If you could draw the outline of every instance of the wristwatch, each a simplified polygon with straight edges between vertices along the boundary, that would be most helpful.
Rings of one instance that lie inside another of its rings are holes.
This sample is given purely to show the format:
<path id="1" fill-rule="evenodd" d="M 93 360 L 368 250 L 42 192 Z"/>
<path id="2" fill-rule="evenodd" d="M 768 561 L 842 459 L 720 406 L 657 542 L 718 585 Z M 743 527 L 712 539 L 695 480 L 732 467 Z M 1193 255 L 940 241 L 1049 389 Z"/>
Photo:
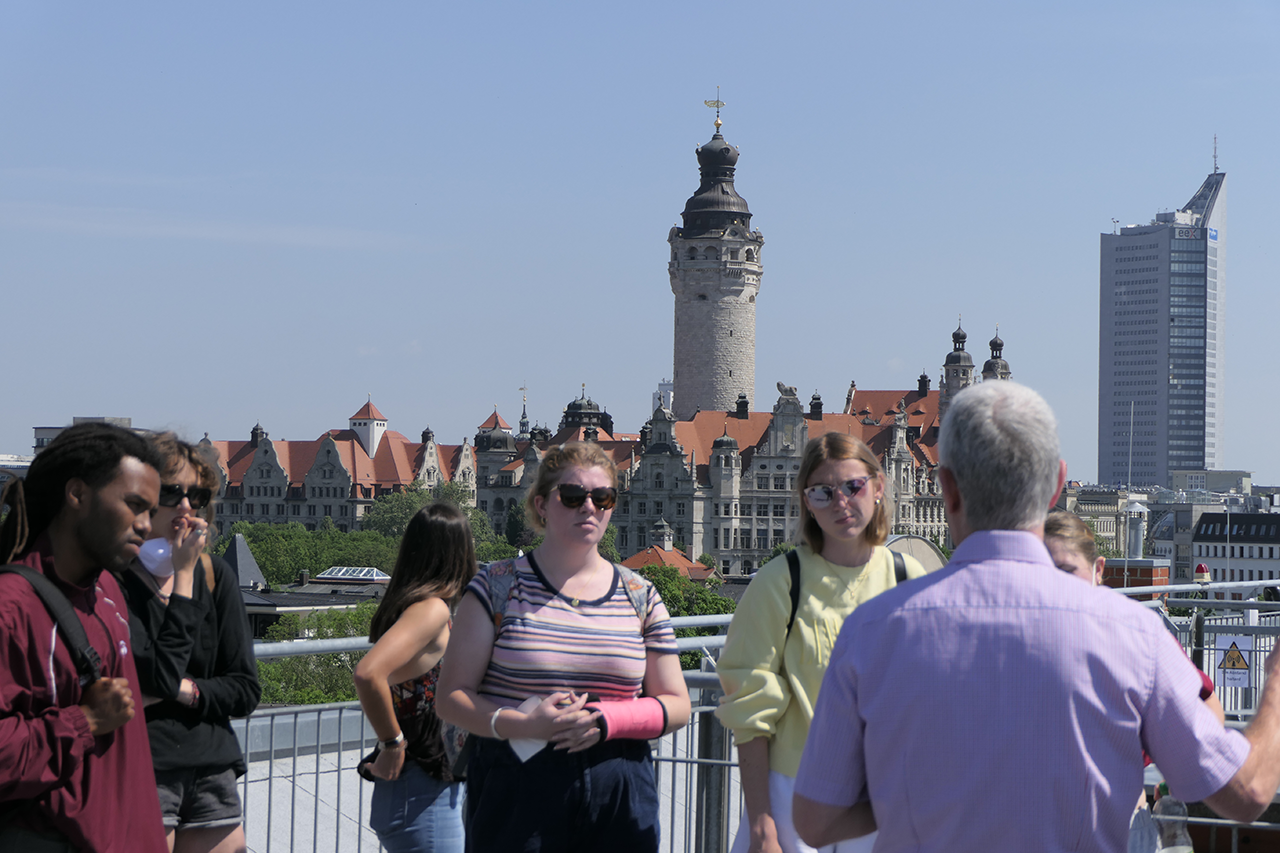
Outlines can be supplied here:
<path id="1" fill-rule="evenodd" d="M 379 748 L 386 750 L 394 749 L 404 743 L 405 737 L 403 730 L 392 739 L 378 742 Z"/>

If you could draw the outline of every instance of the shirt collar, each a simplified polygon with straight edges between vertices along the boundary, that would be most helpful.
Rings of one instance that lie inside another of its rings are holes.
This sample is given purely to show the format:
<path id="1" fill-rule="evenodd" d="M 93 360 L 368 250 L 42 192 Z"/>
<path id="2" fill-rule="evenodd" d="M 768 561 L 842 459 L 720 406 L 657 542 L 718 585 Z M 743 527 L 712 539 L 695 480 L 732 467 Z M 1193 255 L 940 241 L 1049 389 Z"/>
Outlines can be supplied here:
<path id="1" fill-rule="evenodd" d="M 1053 567 L 1053 563 L 1041 538 L 1027 531 L 1011 530 L 984 530 L 971 533 L 954 551 L 949 564 L 954 565 L 995 560 L 1041 564 Z"/>

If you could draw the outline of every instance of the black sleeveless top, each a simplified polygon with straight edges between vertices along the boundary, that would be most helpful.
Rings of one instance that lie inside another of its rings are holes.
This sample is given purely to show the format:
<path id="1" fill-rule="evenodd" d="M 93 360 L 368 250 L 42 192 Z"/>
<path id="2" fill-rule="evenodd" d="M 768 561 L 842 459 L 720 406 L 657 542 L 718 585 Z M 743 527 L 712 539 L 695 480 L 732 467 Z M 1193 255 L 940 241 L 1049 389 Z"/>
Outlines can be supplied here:
<path id="1" fill-rule="evenodd" d="M 439 661 L 432 669 L 418 678 L 390 686 L 395 714 L 406 739 L 406 756 L 412 758 L 432 777 L 447 783 L 454 781 L 444 747 L 442 732 L 442 722 L 436 714 L 434 708 L 437 684 L 441 667 Z"/>

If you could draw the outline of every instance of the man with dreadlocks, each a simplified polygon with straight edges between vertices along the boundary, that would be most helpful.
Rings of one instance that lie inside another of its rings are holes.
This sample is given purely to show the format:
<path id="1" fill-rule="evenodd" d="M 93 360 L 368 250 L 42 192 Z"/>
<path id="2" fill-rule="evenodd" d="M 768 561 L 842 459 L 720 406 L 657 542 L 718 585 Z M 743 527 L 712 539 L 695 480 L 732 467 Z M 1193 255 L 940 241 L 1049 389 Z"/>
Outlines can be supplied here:
<path id="1" fill-rule="evenodd" d="M 24 576 L 0 573 L 0 824 L 0 850 L 58 853 L 65 851 L 168 853 L 154 780 L 145 721 L 135 710 L 136 671 L 130 650 L 129 613 L 112 569 L 122 569 L 135 557 L 149 530 L 160 487 L 159 461 L 143 439 L 127 430 L 93 422 L 66 429 L 34 459 L 24 486 L 27 498 L 7 498 L 10 508 L 0 529 L 0 558 L 36 569 L 67 597 L 101 661 L 102 678 L 82 686 L 70 651 L 55 627 L 56 622 Z"/>

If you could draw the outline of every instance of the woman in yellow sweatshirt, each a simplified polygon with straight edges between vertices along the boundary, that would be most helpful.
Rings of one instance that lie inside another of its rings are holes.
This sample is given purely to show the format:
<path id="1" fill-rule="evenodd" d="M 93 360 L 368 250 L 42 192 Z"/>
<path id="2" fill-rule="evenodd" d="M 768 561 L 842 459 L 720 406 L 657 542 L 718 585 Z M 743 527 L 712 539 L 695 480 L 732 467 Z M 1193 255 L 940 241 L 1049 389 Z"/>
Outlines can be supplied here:
<path id="1" fill-rule="evenodd" d="M 798 838 L 791 820 L 791 799 L 794 781 L 828 659 L 843 622 L 858 604 L 896 585 L 898 577 L 920 577 L 925 571 L 913 557 L 901 556 L 902 571 L 895 568 L 895 555 L 884 547 L 892 516 L 880 462 L 863 442 L 846 434 L 828 433 L 808 443 L 797 478 L 803 543 L 795 550 L 799 563 L 799 595 L 793 619 L 790 568 L 785 554 L 762 567 L 749 586 L 732 622 L 717 666 L 725 695 L 716 715 L 735 735 L 745 809 L 732 853 L 805 853 L 812 850 Z M 826 851 L 870 850 L 874 835 L 822 849 Z"/>

